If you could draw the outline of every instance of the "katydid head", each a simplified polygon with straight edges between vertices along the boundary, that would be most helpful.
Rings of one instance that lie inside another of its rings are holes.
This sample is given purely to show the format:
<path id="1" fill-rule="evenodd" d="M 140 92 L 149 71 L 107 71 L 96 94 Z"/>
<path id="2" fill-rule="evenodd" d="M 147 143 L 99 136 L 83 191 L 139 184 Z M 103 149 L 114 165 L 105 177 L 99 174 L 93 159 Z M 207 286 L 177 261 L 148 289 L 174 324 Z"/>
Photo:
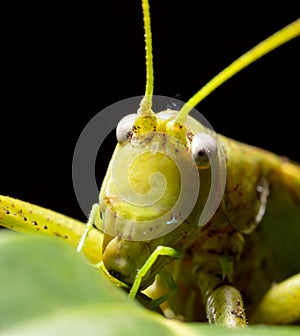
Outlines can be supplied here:
<path id="1" fill-rule="evenodd" d="M 160 113 L 143 115 L 139 113 L 126 116 L 119 122 L 116 132 L 118 144 L 113 155 L 106 175 L 102 185 L 99 199 L 102 221 L 100 229 L 105 233 L 105 242 L 103 246 L 103 261 L 109 272 L 123 281 L 130 284 L 134 279 L 133 268 L 137 269 L 143 265 L 158 245 L 167 245 L 179 249 L 188 241 L 196 238 L 201 226 L 205 224 L 213 215 L 219 205 L 224 187 L 225 161 L 222 149 L 218 147 L 216 134 L 188 115 L 185 122 L 176 122 L 178 111 L 166 110 Z M 151 270 L 148 277 L 153 279 L 155 272 Z"/>
<path id="2" fill-rule="evenodd" d="M 219 180 L 223 180 L 225 172 L 223 151 L 217 144 L 217 139 L 215 133 L 187 115 L 185 123 L 175 121 L 178 111 L 167 110 L 153 115 L 128 115 L 119 122 L 116 133 L 119 142 L 111 160 L 107 174 L 103 182 L 100 194 L 100 203 L 103 219 L 103 225 L 101 229 L 112 236 L 116 236 L 126 240 L 139 241 L 146 241 L 163 236 L 175 229 L 193 213 L 197 223 L 197 227 L 204 225 L 212 216 L 216 210 L 221 198 L 221 191 L 224 186 L 224 181 L 220 185 Z M 213 195 L 215 205 L 206 207 L 209 195 Z M 196 216 L 194 210 L 196 203 L 198 211 Z"/>

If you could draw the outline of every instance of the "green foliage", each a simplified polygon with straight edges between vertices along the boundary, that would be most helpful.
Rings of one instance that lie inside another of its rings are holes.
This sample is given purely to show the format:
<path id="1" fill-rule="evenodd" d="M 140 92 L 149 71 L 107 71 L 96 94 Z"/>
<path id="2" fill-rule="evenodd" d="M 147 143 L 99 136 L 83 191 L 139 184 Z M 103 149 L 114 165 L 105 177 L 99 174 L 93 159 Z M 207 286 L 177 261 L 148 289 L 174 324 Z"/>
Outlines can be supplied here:
<path id="1" fill-rule="evenodd" d="M 224 329 L 204 324 L 187 324 L 168 320 L 154 312 L 150 312 L 128 297 L 123 291 L 112 284 L 90 265 L 84 257 L 76 253 L 72 247 L 54 238 L 40 236 L 22 235 L 11 232 L 1 232 L 0 241 L 0 262 L 1 276 L 0 299 L 0 335 L 119 335 L 180 335 L 261 335 L 299 335 L 299 327 L 249 327 L 239 330 Z"/>

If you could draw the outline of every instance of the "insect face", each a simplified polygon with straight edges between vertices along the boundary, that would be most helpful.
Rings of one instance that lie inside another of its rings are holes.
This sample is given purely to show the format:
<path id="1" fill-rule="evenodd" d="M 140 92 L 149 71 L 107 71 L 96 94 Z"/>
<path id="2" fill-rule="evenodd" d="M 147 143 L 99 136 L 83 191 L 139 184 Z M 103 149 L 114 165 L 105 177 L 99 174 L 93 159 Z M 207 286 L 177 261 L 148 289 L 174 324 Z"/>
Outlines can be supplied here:
<path id="1" fill-rule="evenodd" d="M 212 133 L 192 118 L 188 117 L 185 123 L 174 122 L 177 111 L 166 110 L 157 114 L 144 116 L 134 115 L 128 115 L 119 122 L 116 132 L 118 142 L 101 189 L 99 200 L 103 226 L 99 228 L 106 234 L 106 242 L 103 247 L 103 262 L 112 275 L 129 284 L 134 281 L 135 270 L 140 268 L 158 245 L 165 245 L 180 248 L 196 238 L 201 226 L 206 223 L 200 221 L 202 214 L 207 218 L 212 216 L 218 205 L 207 206 L 212 184 L 213 167 L 215 162 L 219 163 L 217 140 Z M 159 268 L 164 263 L 160 260 L 153 268 Z M 143 281 L 148 281 L 146 276 Z"/>

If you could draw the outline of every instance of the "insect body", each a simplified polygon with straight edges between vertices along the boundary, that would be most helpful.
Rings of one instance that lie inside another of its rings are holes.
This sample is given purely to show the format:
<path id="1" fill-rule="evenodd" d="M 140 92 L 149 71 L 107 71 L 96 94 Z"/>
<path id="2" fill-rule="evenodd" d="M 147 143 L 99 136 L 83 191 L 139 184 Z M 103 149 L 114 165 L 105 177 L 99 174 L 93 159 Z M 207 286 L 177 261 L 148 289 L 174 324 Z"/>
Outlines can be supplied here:
<path id="1" fill-rule="evenodd" d="M 270 306 L 270 291 L 255 310 L 255 306 L 273 281 L 279 281 L 299 272 L 299 267 L 291 259 L 300 254 L 297 244 L 293 244 L 291 258 L 280 259 L 279 277 L 270 265 L 269 247 L 278 243 L 265 240 L 262 253 L 256 251 L 254 242 L 267 236 L 262 230 L 266 225 L 272 232 L 272 214 L 268 213 L 269 203 L 273 202 L 276 210 L 287 203 L 292 210 L 292 217 L 285 220 L 295 226 L 287 235 L 298 234 L 300 191 L 300 167 L 268 152 L 218 136 L 188 115 L 190 109 L 222 83 L 243 68 L 267 52 L 299 34 L 299 21 L 281 32 L 268 42 L 243 57 L 215 78 L 197 94 L 179 111 L 167 110 L 156 114 L 152 112 L 152 88 L 151 35 L 147 0 L 143 1 L 147 51 L 147 79 L 146 93 L 137 114 L 121 120 L 117 128 L 118 145 L 114 153 L 101 189 L 98 205 L 94 206 L 88 223 L 88 227 L 77 249 L 85 248 L 91 235 L 89 231 L 94 223 L 104 233 L 102 246 L 103 264 L 111 278 L 116 278 L 130 288 L 130 296 L 134 297 L 139 291 L 144 290 L 154 299 L 156 304 L 169 299 L 163 306 L 165 311 L 171 310 L 176 314 L 181 314 L 188 320 L 208 320 L 213 323 L 229 326 L 243 326 L 247 323 L 241 292 L 246 293 L 246 308 L 253 311 L 253 322 L 290 323 L 300 318 L 299 301 L 290 302 L 286 319 L 281 319 L 279 311 L 284 307 L 279 305 L 276 314 L 267 313 Z M 171 298 L 165 288 L 174 284 L 165 273 L 166 269 L 174 278 L 179 288 L 178 294 Z M 299 276 L 296 277 L 293 293 L 298 296 Z M 289 292 L 290 284 L 288 279 L 288 285 L 282 284 L 283 292 Z M 258 291 L 253 283 L 263 285 Z M 202 317 L 203 306 L 206 311 L 206 317 Z M 283 264 L 289 259 L 290 265 Z"/>
<path id="2" fill-rule="evenodd" d="M 172 260 L 183 256 L 182 269 L 189 268 L 184 277 L 180 272 L 180 266 L 172 266 L 170 270 L 177 282 L 185 287 L 185 298 L 201 297 L 205 307 L 208 320 L 212 323 L 234 326 L 245 325 L 246 320 L 242 296 L 234 285 L 238 261 L 243 257 L 246 236 L 253 233 L 264 217 L 269 197 L 276 184 L 279 194 L 289 185 L 293 191 L 288 197 L 295 208 L 295 217 L 298 222 L 300 217 L 296 206 L 300 202 L 299 166 L 265 151 L 233 141 L 222 136 L 215 137 L 203 126 L 187 115 L 190 109 L 222 83 L 243 68 L 272 49 L 299 34 L 299 21 L 267 40 L 239 59 L 217 76 L 191 99 L 180 111 L 167 110 L 156 114 L 152 113 L 152 85 L 153 75 L 151 65 L 151 35 L 147 0 L 143 2 L 146 38 L 147 82 L 145 96 L 136 115 L 130 115 L 121 120 L 117 128 L 118 145 L 114 153 L 101 189 L 99 201 L 100 218 L 94 222 L 104 232 L 103 263 L 110 274 L 131 287 L 130 296 L 134 297 L 138 291 L 145 289 L 154 282 L 155 278 Z M 197 307 L 186 309 L 181 308 L 176 311 L 192 319 L 201 319 L 197 314 Z M 164 280 L 162 276 L 151 295 L 156 298 L 162 290 Z M 175 304 L 170 303 L 171 309 L 184 301 L 175 297 Z M 274 318 L 274 322 L 283 324 L 283 320 Z M 227 166 L 227 178 L 225 187 L 225 166 Z M 292 315 L 289 322 L 298 318 Z M 191 298 L 189 306 L 195 305 Z M 95 221 L 91 216 L 90 223 Z M 190 289 L 195 287 L 195 293 Z M 289 308 L 294 311 L 295 306 Z"/>
<path id="3" fill-rule="evenodd" d="M 189 111 L 189 102 L 177 115 L 175 111 L 166 111 L 156 115 L 151 110 L 152 83 L 151 54 L 151 35 L 147 2 L 143 0 L 147 52 L 146 56 L 147 62 L 148 78 L 145 97 L 136 116 L 129 116 L 118 125 L 117 136 L 119 142 L 112 159 L 100 193 L 100 209 L 103 222 L 98 221 L 99 228 L 105 231 L 103 250 L 103 261 L 106 268 L 111 275 L 132 286 L 131 293 L 133 297 L 138 289 L 145 289 L 153 282 L 155 277 L 170 260 L 184 252 L 187 256 L 182 263 L 185 266 L 190 264 L 189 275 L 193 274 L 193 280 L 206 307 L 208 321 L 230 326 L 245 325 L 246 321 L 242 299 L 238 290 L 233 286 L 236 264 L 241 257 L 245 242 L 245 235 L 252 233 L 261 221 L 264 215 L 270 190 L 275 183 L 279 189 L 287 187 L 286 183 L 297 183 L 294 199 L 295 208 L 300 199 L 299 181 L 294 176 L 300 176 L 300 167 L 284 161 L 272 154 L 220 137 L 216 140 L 208 134 L 203 133 L 204 129 L 192 119 L 186 116 Z M 264 47 L 255 49 L 250 57 L 245 56 L 211 81 L 208 85 L 191 99 L 190 105 L 195 106 L 196 102 L 202 99 L 224 81 L 245 66 L 274 46 L 268 43 Z M 199 187 L 196 183 L 197 177 L 191 172 L 194 162 L 197 166 L 201 188 L 195 200 L 185 193 L 177 209 L 175 203 L 180 196 L 181 186 L 185 186 L 191 192 Z M 202 224 L 201 217 L 210 202 L 217 205 Z M 222 170 L 226 160 L 227 168 L 227 180 L 222 202 L 218 199 L 224 190 Z M 177 168 L 184 166 L 184 171 L 189 171 L 190 179 L 182 176 Z M 216 181 L 213 192 L 215 199 L 207 201 L 212 184 Z M 153 177 L 158 172 L 164 176 L 166 181 Z M 191 203 L 192 207 L 186 214 L 182 213 Z M 176 155 L 177 167 L 172 159 Z M 116 167 L 122 167 L 124 174 Z M 218 166 L 215 173 L 212 168 Z"/>
<path id="4" fill-rule="evenodd" d="M 173 205 L 169 203 L 171 196 L 178 195 L 176 188 L 181 182 L 172 168 L 173 162 L 165 161 L 156 153 L 150 153 L 154 141 L 157 146 L 157 140 L 151 131 L 136 135 L 130 134 L 129 139 L 119 145 L 114 154 L 113 159 L 117 160 L 118 155 L 123 156 L 122 151 L 126 152 L 125 157 L 132 159 L 136 140 L 141 146 L 145 141 L 150 149 L 139 163 L 139 167 L 130 166 L 129 171 L 125 169 L 127 175 L 131 169 L 135 172 L 129 177 L 133 179 L 132 189 L 137 188 L 140 192 L 149 187 L 148 170 L 163 173 L 167 180 L 171 179 L 171 189 L 166 191 L 167 197 L 156 203 L 154 208 L 141 206 L 134 206 L 124 203 L 116 191 L 110 168 L 103 184 L 100 196 L 100 208 L 103 220 L 103 226 L 112 226 L 117 232 L 110 231 L 110 235 L 105 234 L 103 249 L 103 261 L 109 273 L 129 285 L 134 285 L 136 278 L 136 270 L 141 269 L 151 255 L 161 246 L 168 246 L 175 250 L 185 252 L 185 258 L 178 263 L 184 268 L 187 264 L 193 266 L 187 271 L 174 276 L 178 284 L 184 283 L 187 278 L 193 278 L 187 291 L 191 292 L 196 283 L 200 288 L 196 292 L 206 303 L 210 321 L 221 323 L 219 318 L 211 316 L 221 298 L 232 301 L 228 308 L 230 315 L 234 315 L 231 321 L 229 316 L 224 324 L 244 325 L 245 318 L 241 296 L 232 285 L 236 275 L 236 264 L 241 259 L 247 235 L 253 232 L 261 221 L 265 212 L 269 193 L 276 192 L 281 193 L 289 183 L 296 183 L 291 194 L 285 193 L 296 209 L 300 198 L 300 181 L 294 178 L 300 174 L 299 167 L 271 153 L 218 136 L 218 148 L 225 148 L 225 153 L 227 168 L 227 180 L 223 199 L 212 219 L 205 226 L 199 226 L 199 220 L 211 186 L 211 172 L 208 166 L 198 167 L 201 187 L 195 206 L 188 217 L 171 232 L 153 239 L 142 240 L 143 235 L 152 234 L 156 230 L 163 232 L 166 220 L 157 225 L 147 223 L 157 216 L 161 217 L 162 213 Z M 154 281 L 155 277 L 172 258 L 179 255 L 159 256 L 141 280 L 140 289 L 145 289 Z M 197 141 L 195 134 L 200 134 L 202 126 L 190 118 L 190 128 L 182 126 L 182 129 L 189 134 L 191 141 Z M 189 318 L 200 319 L 195 306 L 190 317 L 186 310 L 178 311 Z M 186 153 L 186 147 L 174 141 L 174 151 Z M 160 145 L 165 146 L 166 129 L 162 129 L 161 134 L 157 131 L 161 141 Z M 171 121 L 176 113 L 171 111 L 161 113 L 169 116 Z M 163 124 L 158 113 L 157 118 L 157 129 Z M 196 146 L 189 145 L 191 157 L 192 151 Z M 299 221 L 300 212 L 296 210 L 296 217 Z M 178 213 L 173 213 L 174 218 L 180 217 Z M 147 125 L 148 117 L 142 117 Z M 214 298 L 215 288 L 219 291 Z M 122 169 L 128 166 L 123 162 Z M 183 160 L 189 159 L 183 154 Z M 170 273 L 176 273 L 172 267 Z M 220 185 L 215 189 L 223 189 Z M 188 185 L 190 191 L 193 185 Z M 245 259 L 244 264 L 250 264 Z"/>

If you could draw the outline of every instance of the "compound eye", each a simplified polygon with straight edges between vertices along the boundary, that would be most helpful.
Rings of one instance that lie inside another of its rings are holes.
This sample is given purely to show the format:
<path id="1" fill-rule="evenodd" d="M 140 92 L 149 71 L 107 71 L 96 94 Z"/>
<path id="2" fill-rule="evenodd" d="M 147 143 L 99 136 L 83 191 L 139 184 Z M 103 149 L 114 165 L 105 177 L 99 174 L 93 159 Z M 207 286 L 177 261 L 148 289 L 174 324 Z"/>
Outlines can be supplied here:
<path id="1" fill-rule="evenodd" d="M 217 156 L 218 149 L 216 140 L 211 136 L 205 133 L 199 133 L 195 134 L 192 140 L 192 152 L 193 158 L 195 161 L 199 169 L 205 169 L 209 168 Z"/>
<path id="2" fill-rule="evenodd" d="M 135 114 L 130 114 L 121 119 L 117 126 L 116 131 L 116 133 L 117 141 L 121 144 L 125 142 L 129 139 L 131 138 L 133 132 L 133 128 L 137 115 Z"/>

